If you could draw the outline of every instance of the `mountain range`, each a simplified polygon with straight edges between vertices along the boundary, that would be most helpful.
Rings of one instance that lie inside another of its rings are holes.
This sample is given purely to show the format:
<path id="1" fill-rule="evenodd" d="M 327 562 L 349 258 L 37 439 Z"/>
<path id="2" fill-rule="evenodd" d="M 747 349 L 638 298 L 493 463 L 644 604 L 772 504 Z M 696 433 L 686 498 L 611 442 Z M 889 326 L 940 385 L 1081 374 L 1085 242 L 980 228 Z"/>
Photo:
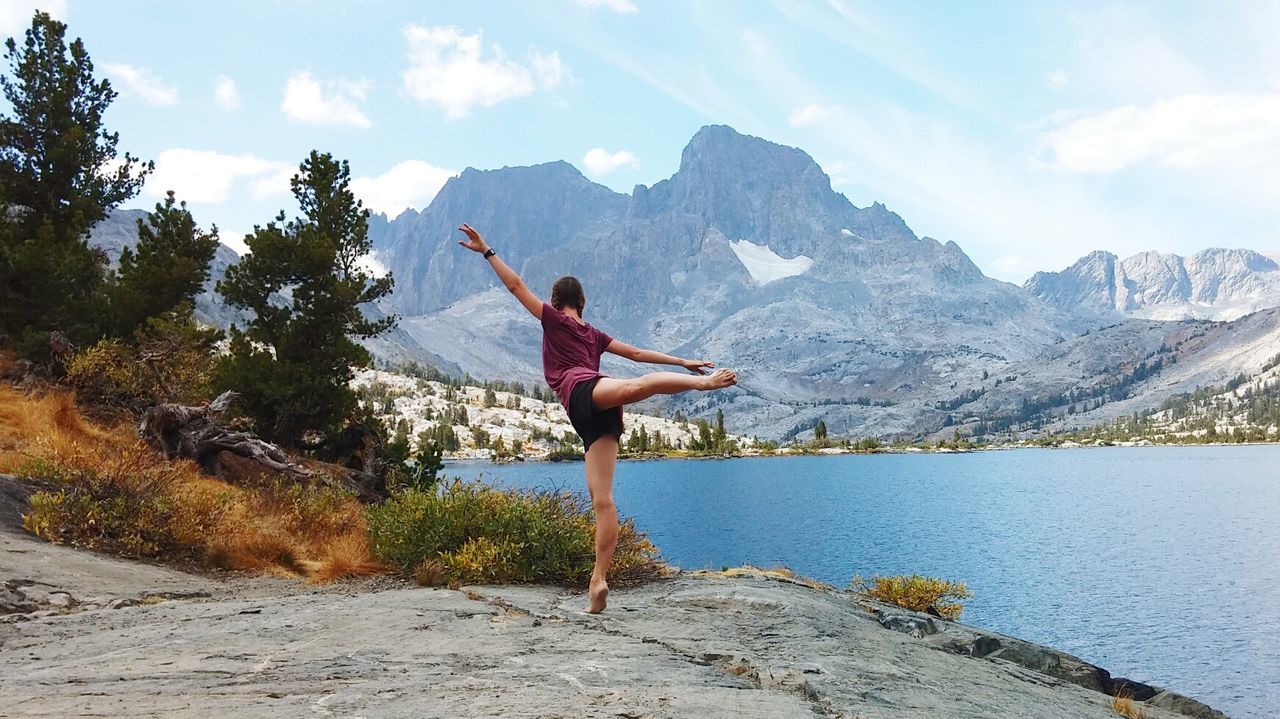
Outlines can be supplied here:
<path id="1" fill-rule="evenodd" d="M 1280 263 L 1253 250 L 1210 248 L 1187 257 L 1150 251 L 1137 254 L 1122 260 L 1112 253 L 1096 250 L 1060 272 L 1038 272 L 1023 286 L 1032 294 L 1064 310 L 1092 313 L 1105 317 L 1139 317 L 1151 319 L 1176 320 L 1193 318 L 1223 320 L 1232 320 L 1262 309 L 1280 306 Z"/>
<path id="2" fill-rule="evenodd" d="M 1280 335 L 1280 316 L 1255 310 L 1280 305 L 1275 262 L 1245 250 L 1209 250 L 1188 258 L 1150 253 L 1123 260 L 1096 252 L 1060 273 L 1039 273 L 1021 287 L 986 277 L 957 244 L 917 236 L 900 216 L 878 203 L 860 209 L 832 188 L 828 177 L 806 152 L 710 125 L 693 136 L 673 177 L 624 195 L 590 181 L 567 162 L 464 172 L 448 181 L 425 210 L 369 218 L 376 260 L 395 271 L 396 291 L 375 311 L 401 314 L 398 329 L 370 346 L 383 362 L 417 359 L 482 378 L 540 381 L 540 327 L 508 295 L 484 262 L 456 245 L 456 225 L 466 221 L 478 229 L 540 295 L 563 273 L 578 276 L 587 290 L 586 319 L 621 340 L 737 368 L 740 386 L 726 392 L 678 397 L 665 406 L 696 415 L 722 408 L 732 431 L 772 438 L 805 435 L 822 418 L 832 434 L 919 436 L 945 432 L 1021 431 L 1095 421 L 1128 404 L 1158 404 L 1174 385 L 1219 383 L 1225 374 L 1257 371 Z M 202 315 L 222 325 L 234 318 L 211 297 L 201 297 Z M 638 374 L 643 368 L 606 357 L 604 370 L 620 376 Z"/>

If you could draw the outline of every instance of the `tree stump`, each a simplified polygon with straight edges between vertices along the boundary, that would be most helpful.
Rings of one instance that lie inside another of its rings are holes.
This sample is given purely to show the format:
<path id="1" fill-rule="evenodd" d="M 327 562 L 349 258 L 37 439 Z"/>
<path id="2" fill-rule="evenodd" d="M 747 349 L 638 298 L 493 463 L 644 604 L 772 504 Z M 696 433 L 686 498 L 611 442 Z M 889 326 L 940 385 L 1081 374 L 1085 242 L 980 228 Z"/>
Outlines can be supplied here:
<path id="1" fill-rule="evenodd" d="M 230 431 L 216 422 L 239 394 L 229 390 L 210 403 L 200 406 L 187 406 L 170 403 L 161 404 L 146 410 L 138 428 L 139 436 L 168 459 L 187 458 L 195 460 L 207 474 L 220 475 L 220 454 L 225 451 L 254 461 L 268 469 L 301 479 L 312 477 L 310 471 L 291 461 L 282 450 L 250 433 Z"/>

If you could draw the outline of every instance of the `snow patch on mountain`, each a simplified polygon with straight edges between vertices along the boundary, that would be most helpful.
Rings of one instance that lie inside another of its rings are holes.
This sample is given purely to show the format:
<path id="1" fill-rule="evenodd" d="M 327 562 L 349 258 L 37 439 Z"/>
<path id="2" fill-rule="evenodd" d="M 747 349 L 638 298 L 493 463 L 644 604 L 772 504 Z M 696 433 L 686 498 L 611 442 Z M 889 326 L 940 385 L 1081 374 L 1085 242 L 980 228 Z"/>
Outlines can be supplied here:
<path id="1" fill-rule="evenodd" d="M 379 259 L 377 251 L 375 250 L 359 257 L 356 262 L 357 266 L 376 277 L 380 277 L 388 274 L 389 270 L 385 264 Z"/>
<path id="2" fill-rule="evenodd" d="M 765 285 L 780 279 L 803 274 L 813 267 L 813 258 L 803 255 L 798 255 L 793 258 L 782 258 L 766 245 L 757 245 L 745 239 L 730 243 L 731 248 L 757 285 Z"/>

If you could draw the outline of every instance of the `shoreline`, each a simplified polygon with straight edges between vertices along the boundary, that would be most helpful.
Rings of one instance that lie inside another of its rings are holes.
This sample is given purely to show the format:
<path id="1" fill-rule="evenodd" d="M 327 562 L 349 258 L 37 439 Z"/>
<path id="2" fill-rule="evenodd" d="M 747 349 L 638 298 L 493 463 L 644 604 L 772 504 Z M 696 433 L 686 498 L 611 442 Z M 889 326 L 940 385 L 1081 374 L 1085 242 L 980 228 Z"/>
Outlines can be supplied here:
<path id="1" fill-rule="evenodd" d="M 1280 441 L 1268 442 L 1160 443 L 1135 441 L 1127 441 L 1110 444 L 1085 444 L 1073 443 L 1061 445 L 1005 445 L 977 446 L 965 449 L 908 448 L 904 449 L 860 450 L 845 450 L 837 448 L 803 452 L 737 453 L 721 455 L 697 455 L 683 456 L 661 455 L 618 455 L 619 462 L 748 459 L 892 455 L 935 455 L 970 454 L 1027 450 L 1136 449 L 1171 448 L 1280 447 Z M 571 458 L 552 460 L 541 458 L 525 458 L 501 461 L 480 457 L 445 457 L 446 466 L 458 463 L 504 465 L 575 463 L 582 462 L 583 458 Z"/>

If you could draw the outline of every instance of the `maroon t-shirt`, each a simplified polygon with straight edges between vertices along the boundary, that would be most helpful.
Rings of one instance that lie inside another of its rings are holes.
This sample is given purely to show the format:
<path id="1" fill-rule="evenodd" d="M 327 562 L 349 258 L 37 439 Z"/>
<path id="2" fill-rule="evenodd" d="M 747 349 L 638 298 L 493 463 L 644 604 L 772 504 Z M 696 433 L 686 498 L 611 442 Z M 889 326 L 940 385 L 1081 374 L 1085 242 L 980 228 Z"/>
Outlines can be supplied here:
<path id="1" fill-rule="evenodd" d="M 581 381 L 603 376 L 599 371 L 600 357 L 612 340 L 610 336 L 588 324 L 581 323 L 558 310 L 548 302 L 542 306 L 541 323 L 544 331 L 542 351 L 545 379 L 566 409 L 574 386 Z"/>

